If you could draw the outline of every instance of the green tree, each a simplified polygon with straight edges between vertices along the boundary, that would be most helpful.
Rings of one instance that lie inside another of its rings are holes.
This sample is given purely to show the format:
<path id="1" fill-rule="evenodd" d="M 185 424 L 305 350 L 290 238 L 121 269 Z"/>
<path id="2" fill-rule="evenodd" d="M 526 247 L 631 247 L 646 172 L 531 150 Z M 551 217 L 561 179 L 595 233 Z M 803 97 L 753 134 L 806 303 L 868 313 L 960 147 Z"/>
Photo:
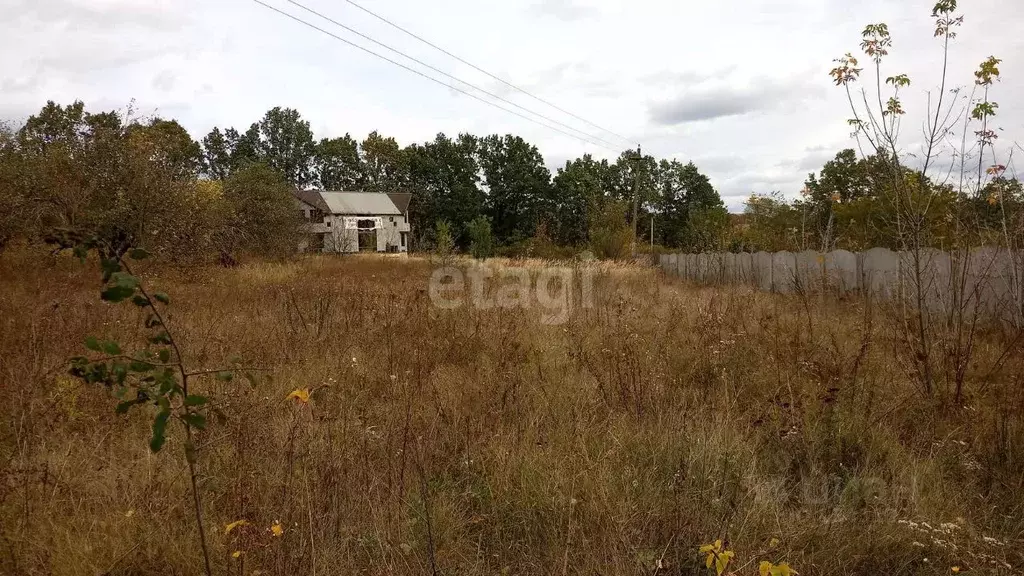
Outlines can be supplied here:
<path id="1" fill-rule="evenodd" d="M 801 235 L 801 216 L 799 211 L 777 191 L 767 195 L 751 195 L 745 204 L 741 234 L 743 247 L 747 251 L 767 251 L 772 252 L 784 250 L 795 251 L 800 249 L 802 241 Z"/>
<path id="2" fill-rule="evenodd" d="M 422 145 L 412 145 L 402 151 L 408 163 L 410 187 L 415 191 L 410 206 L 411 221 L 416 222 L 434 222 L 442 220 L 452 223 L 451 230 L 455 242 L 462 247 L 468 246 L 469 238 L 464 226 L 483 213 L 484 195 L 479 186 L 480 168 L 476 158 L 477 138 L 467 134 L 460 135 L 454 140 L 440 133 L 433 141 Z M 424 231 L 433 234 L 433 229 Z"/>
<path id="3" fill-rule="evenodd" d="M 483 216 L 479 216 L 468 224 L 468 232 L 470 239 L 470 249 L 473 257 L 479 259 L 485 259 L 493 254 L 493 234 L 490 220 Z"/>
<path id="4" fill-rule="evenodd" d="M 234 169 L 232 158 L 232 153 L 238 133 L 232 127 L 223 132 L 218 127 L 214 127 L 202 140 L 203 157 L 204 161 L 203 174 L 212 179 L 223 180 L 230 176 Z"/>
<path id="5" fill-rule="evenodd" d="M 578 246 L 586 243 L 589 239 L 589 224 L 592 214 L 601 209 L 605 200 L 611 177 L 611 168 L 606 160 L 596 161 L 588 154 L 581 158 L 566 162 L 565 167 L 559 169 L 553 180 L 554 192 L 551 205 L 554 217 L 551 223 L 555 239 L 563 245 Z"/>
<path id="6" fill-rule="evenodd" d="M 639 234 L 639 222 L 647 220 L 643 215 L 652 211 L 657 198 L 658 161 L 651 155 L 640 155 L 636 150 L 628 150 L 623 152 L 612 166 L 610 177 L 609 195 L 614 198 L 627 203 L 627 219 L 630 223 L 631 229 Z"/>
<path id="7" fill-rule="evenodd" d="M 407 188 L 409 179 L 409 161 L 395 139 L 390 137 L 384 138 L 376 131 L 372 131 L 360 145 L 365 179 L 364 183 L 367 190 L 379 192 L 398 192 Z"/>
<path id="8" fill-rule="evenodd" d="M 482 139 L 479 150 L 480 164 L 487 187 L 486 211 L 494 224 L 495 236 L 499 244 L 510 245 L 532 237 L 541 218 L 547 218 L 551 213 L 552 186 L 550 172 L 537 148 L 516 135 L 503 136 L 493 135 Z"/>
<path id="9" fill-rule="evenodd" d="M 364 180 L 364 168 L 359 154 L 358 143 L 347 133 L 344 137 L 330 139 L 326 138 L 322 139 L 317 143 L 314 155 L 313 164 L 314 179 L 319 187 L 326 190 L 334 190 L 343 191 L 360 189 Z"/>
<path id="10" fill-rule="evenodd" d="M 110 251 L 109 258 L 118 256 L 131 246 L 157 247 L 174 226 L 184 185 L 170 163 L 156 160 L 166 158 L 158 139 L 147 137 L 142 127 L 136 125 L 124 126 L 119 115 L 113 112 L 93 114 L 86 112 L 81 101 L 65 107 L 49 102 L 38 114 L 31 117 L 19 131 L 17 137 L 22 174 L 20 181 L 24 196 L 33 198 L 40 208 L 39 221 L 42 228 L 62 227 L 99 239 L 104 250 Z"/>
<path id="11" fill-rule="evenodd" d="M 438 220 L 435 225 L 435 250 L 437 254 L 443 258 L 447 258 L 451 256 L 454 250 L 455 242 L 451 232 L 450 224 L 446 221 L 442 220 Z"/>
<path id="12" fill-rule="evenodd" d="M 716 241 L 720 238 L 728 219 L 727 211 L 719 195 L 706 175 L 702 174 L 693 162 L 683 164 L 676 160 L 662 160 L 658 165 L 655 177 L 655 196 L 650 205 L 657 213 L 656 217 L 657 239 L 661 245 L 692 250 L 705 250 L 716 246 Z"/>
<path id="13" fill-rule="evenodd" d="M 223 183 L 223 195 L 228 211 L 226 224 L 217 237 L 221 252 L 233 256 L 237 250 L 263 255 L 280 256 L 291 254 L 297 249 L 301 225 L 299 213 L 296 209 L 291 184 L 277 171 L 264 164 L 252 164 L 240 169 Z"/>
<path id="14" fill-rule="evenodd" d="M 260 122 L 256 126 L 259 137 L 257 148 L 259 159 L 285 177 L 286 181 L 297 187 L 304 187 L 314 182 L 313 167 L 313 160 L 316 148 L 309 122 L 302 119 L 298 111 L 290 108 L 275 107 L 268 111 Z M 251 127 L 240 143 L 244 152 L 253 136 Z"/>
<path id="15" fill-rule="evenodd" d="M 0 251 L 15 238 L 28 236 L 34 227 L 35 221 L 36 205 L 30 194 L 30 188 L 27 184 L 23 161 L 13 131 L 5 124 L 0 123 Z"/>
<path id="16" fill-rule="evenodd" d="M 609 199 L 601 204 L 600 208 L 591 215 L 589 227 L 590 246 L 595 255 L 600 258 L 621 259 L 630 255 L 631 245 L 634 239 L 632 228 L 628 222 L 626 215 L 630 207 L 629 203 L 623 200 Z"/>
<path id="17" fill-rule="evenodd" d="M 203 168 L 203 157 L 202 148 L 176 120 L 167 120 L 159 118 L 155 118 L 145 125 L 133 125 L 131 132 L 147 139 L 153 144 L 158 154 L 152 160 L 162 163 L 179 179 L 187 179 L 194 178 L 199 175 Z"/>

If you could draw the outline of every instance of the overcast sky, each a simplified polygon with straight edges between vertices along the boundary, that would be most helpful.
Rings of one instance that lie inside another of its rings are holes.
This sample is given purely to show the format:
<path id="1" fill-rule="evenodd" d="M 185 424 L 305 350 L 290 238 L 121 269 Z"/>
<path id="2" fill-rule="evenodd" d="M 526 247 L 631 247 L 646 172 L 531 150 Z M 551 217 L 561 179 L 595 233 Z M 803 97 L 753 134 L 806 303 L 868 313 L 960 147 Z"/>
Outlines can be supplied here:
<path id="1" fill-rule="evenodd" d="M 846 97 L 826 76 L 834 57 L 858 49 L 861 29 L 868 22 L 887 21 L 895 43 L 883 74 L 906 72 L 914 83 L 905 92 L 904 142 L 912 152 L 928 90 L 937 90 L 942 45 L 932 35 L 931 0 L 530 0 L 355 0 L 475 64 L 630 140 L 656 156 L 692 160 L 709 175 L 732 211 L 752 192 L 796 194 L 806 176 L 842 148 L 850 146 Z M 64 104 L 82 98 L 90 110 L 122 109 L 133 99 L 139 112 L 177 118 L 198 140 L 215 125 L 245 128 L 272 106 L 295 107 L 311 123 L 317 137 L 351 134 L 359 140 L 374 129 L 405 144 L 431 139 L 437 132 L 515 133 L 536 144 L 552 169 L 584 153 L 613 158 L 617 153 L 568 137 L 496 109 L 375 58 L 247 0 L 0 0 L 0 119 L 21 121 L 51 99 Z M 1024 115 L 1018 102 L 1024 90 L 1024 12 L 1014 7 L 1018 0 L 975 0 L 960 3 L 966 20 L 954 45 L 950 68 L 952 85 L 970 85 L 978 63 L 991 54 L 1003 58 L 1003 80 L 992 92 L 998 102 L 1002 144 L 1024 139 Z M 383 24 L 343 0 L 300 0 L 306 5 L 450 73 L 587 132 L 598 131 L 514 91 Z M 368 43 L 281 0 L 265 1 L 359 43 Z M 610 133 L 600 133 L 607 141 L 622 142 Z"/>

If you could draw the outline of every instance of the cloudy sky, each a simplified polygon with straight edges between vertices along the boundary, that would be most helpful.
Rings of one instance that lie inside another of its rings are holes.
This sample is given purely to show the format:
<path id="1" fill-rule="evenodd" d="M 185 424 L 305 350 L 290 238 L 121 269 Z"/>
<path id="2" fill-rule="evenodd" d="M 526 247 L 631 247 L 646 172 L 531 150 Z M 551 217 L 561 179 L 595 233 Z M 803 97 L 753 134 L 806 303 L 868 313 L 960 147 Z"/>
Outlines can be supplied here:
<path id="1" fill-rule="evenodd" d="M 859 48 L 859 32 L 867 22 L 888 22 L 895 45 L 882 75 L 906 72 L 914 82 L 905 92 L 904 144 L 909 152 L 916 150 L 928 91 L 937 92 L 942 56 L 930 16 L 932 0 L 565 0 L 354 0 L 465 59 L 581 117 L 627 138 L 627 142 L 541 104 L 381 23 L 344 0 L 299 0 L 305 5 L 464 80 L 621 146 L 638 143 L 655 156 L 692 160 L 709 175 L 731 209 L 739 211 L 750 192 L 797 193 L 807 173 L 850 144 L 846 96 L 826 76 L 834 57 Z M 21 121 L 50 99 L 65 103 L 81 98 L 90 110 L 123 109 L 132 100 L 140 113 L 175 117 L 198 139 L 215 125 L 245 128 L 273 105 L 298 108 L 319 137 L 350 133 L 360 139 L 373 129 L 406 143 L 431 139 L 437 132 L 516 133 L 537 144 L 552 169 L 583 153 L 612 158 L 618 153 L 564 135 L 489 106 L 374 57 L 247 0 L 0 0 L 0 120 Z M 1016 0 L 976 0 L 960 3 L 965 18 L 950 61 L 951 85 L 970 85 L 978 63 L 991 54 L 1003 58 L 1003 80 L 992 93 L 1001 104 L 998 124 L 1004 149 L 1014 140 L 1024 141 L 1024 116 L 1017 96 L 1024 92 L 1024 11 L 1015 9 Z M 381 49 L 283 0 L 264 1 L 357 43 Z"/>

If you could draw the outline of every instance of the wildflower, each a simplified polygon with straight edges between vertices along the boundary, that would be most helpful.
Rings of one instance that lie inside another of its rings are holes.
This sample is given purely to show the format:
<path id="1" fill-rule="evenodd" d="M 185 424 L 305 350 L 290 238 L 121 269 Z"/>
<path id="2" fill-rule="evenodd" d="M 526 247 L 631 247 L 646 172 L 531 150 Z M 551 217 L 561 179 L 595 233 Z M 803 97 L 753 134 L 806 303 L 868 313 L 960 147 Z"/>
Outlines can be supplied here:
<path id="1" fill-rule="evenodd" d="M 951 572 L 955 574 L 959 573 L 961 569 L 960 568 L 959 566 L 952 566 L 951 568 Z"/>
<path id="2" fill-rule="evenodd" d="M 279 520 L 275 520 L 275 521 L 270 528 L 271 533 L 274 537 L 278 537 L 283 536 L 284 530 Z"/>
<path id="3" fill-rule="evenodd" d="M 241 550 L 237 550 L 233 552 L 231 556 L 236 559 L 240 557 L 242 555 L 242 551 Z"/>

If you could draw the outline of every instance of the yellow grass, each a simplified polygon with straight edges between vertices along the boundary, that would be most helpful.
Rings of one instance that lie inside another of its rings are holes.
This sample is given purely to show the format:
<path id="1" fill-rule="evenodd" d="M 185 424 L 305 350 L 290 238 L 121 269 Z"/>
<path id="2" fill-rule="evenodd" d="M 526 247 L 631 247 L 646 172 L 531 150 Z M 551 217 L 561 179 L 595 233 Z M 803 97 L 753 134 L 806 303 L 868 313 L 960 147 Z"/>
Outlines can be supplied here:
<path id="1" fill-rule="evenodd" d="M 298 261 L 179 273 L 153 265 L 142 271 L 148 286 L 170 293 L 169 323 L 194 368 L 214 368 L 231 355 L 272 372 L 253 389 L 242 379 L 198 384 L 229 415 L 226 424 L 212 424 L 197 438 L 205 520 L 216 574 L 431 574 L 531 574 L 707 574 L 697 547 L 720 538 L 735 552 L 737 573 L 756 574 L 758 561 L 787 562 L 802 574 L 950 574 L 952 565 L 981 574 L 1017 573 L 1024 564 L 1024 415 L 1020 352 L 996 364 L 1012 341 L 999 330 L 985 331 L 968 371 L 966 400 L 954 407 L 942 392 L 929 399 L 916 386 L 897 324 L 860 302 L 809 301 L 737 288 L 692 288 L 637 266 L 598 264 L 594 308 L 576 308 L 565 325 L 541 325 L 539 309 L 440 310 L 430 304 L 427 282 L 432 264 L 422 259 L 305 257 Z M 140 316 L 132 306 L 100 303 L 95 264 L 23 250 L 0 257 L 0 574 L 199 574 L 202 566 L 179 427 L 172 425 L 167 446 L 157 455 L 148 453 L 149 408 L 116 417 L 111 395 L 66 377 L 67 357 L 82 354 L 85 335 L 139 343 Z M 285 398 L 296 389 L 312 391 L 309 403 Z M 495 260 L 487 266 L 522 265 Z"/>

